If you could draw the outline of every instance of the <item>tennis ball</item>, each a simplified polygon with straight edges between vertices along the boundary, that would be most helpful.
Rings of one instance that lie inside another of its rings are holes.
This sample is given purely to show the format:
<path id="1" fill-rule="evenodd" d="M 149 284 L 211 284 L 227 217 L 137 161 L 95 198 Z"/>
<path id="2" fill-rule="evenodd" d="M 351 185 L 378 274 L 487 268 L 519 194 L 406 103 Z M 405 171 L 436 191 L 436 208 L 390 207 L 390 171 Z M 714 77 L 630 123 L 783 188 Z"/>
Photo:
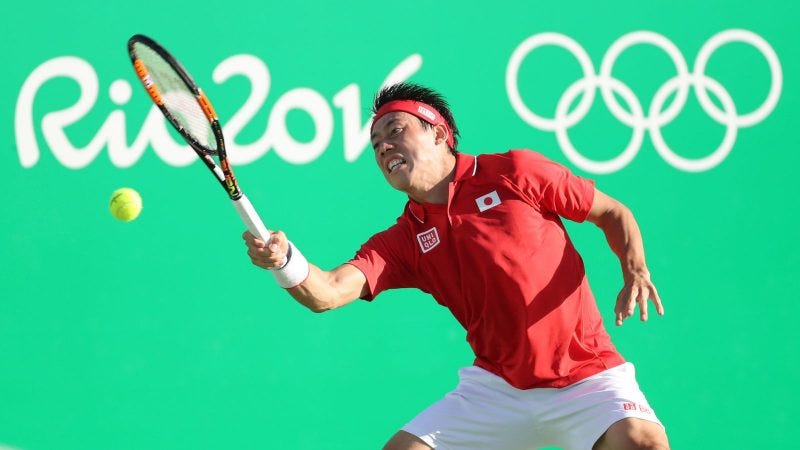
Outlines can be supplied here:
<path id="1" fill-rule="evenodd" d="M 110 205 L 110 210 L 112 215 L 119 220 L 127 222 L 134 220 L 139 216 L 143 206 L 141 197 L 138 192 L 130 188 L 121 188 L 114 191 L 111 196 Z"/>

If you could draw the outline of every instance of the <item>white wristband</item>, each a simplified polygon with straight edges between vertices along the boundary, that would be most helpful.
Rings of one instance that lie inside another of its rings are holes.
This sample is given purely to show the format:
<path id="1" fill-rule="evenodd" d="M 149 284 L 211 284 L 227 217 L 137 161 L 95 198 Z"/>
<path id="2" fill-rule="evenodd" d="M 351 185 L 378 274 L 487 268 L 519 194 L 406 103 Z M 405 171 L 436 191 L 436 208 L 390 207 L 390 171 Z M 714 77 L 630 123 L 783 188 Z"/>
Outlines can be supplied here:
<path id="1" fill-rule="evenodd" d="M 306 259 L 300 251 L 289 240 L 289 249 L 286 256 L 287 260 L 285 264 L 279 269 L 271 270 L 279 286 L 285 289 L 295 287 L 302 283 L 309 276 L 309 265 Z"/>

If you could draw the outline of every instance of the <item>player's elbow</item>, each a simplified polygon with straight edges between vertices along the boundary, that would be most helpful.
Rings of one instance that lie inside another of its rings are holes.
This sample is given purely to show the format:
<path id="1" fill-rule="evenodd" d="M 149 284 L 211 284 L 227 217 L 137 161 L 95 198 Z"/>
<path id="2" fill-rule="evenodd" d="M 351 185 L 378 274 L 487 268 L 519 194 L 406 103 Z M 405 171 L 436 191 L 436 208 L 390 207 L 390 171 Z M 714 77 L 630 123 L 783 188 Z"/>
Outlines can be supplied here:
<path id="1" fill-rule="evenodd" d="M 288 290 L 288 292 L 298 303 L 315 313 L 320 313 L 331 310 L 335 307 L 335 302 L 329 291 L 324 289 L 319 289 L 314 286 L 310 286 L 306 283 L 304 283 Z"/>
<path id="2" fill-rule="evenodd" d="M 331 310 L 334 309 L 331 305 L 324 303 L 312 303 L 314 304 L 306 305 L 306 307 L 312 312 L 318 314 L 326 312 Z"/>
<path id="3" fill-rule="evenodd" d="M 347 283 L 336 277 L 321 278 L 318 276 L 313 279 L 309 278 L 307 281 L 292 289 L 289 289 L 289 293 L 300 303 L 314 313 L 321 313 L 338 308 L 352 301 L 357 298 L 359 292 L 353 283 Z"/>
<path id="4" fill-rule="evenodd" d="M 321 313 L 329 311 L 334 309 L 340 305 L 333 299 L 331 298 L 325 299 L 316 298 L 303 304 L 312 312 L 317 313 Z"/>
<path id="5" fill-rule="evenodd" d="M 353 299 L 339 292 L 338 293 L 321 298 L 317 298 L 313 301 L 305 305 L 314 313 L 321 313 L 333 310 L 350 303 Z"/>
<path id="6" fill-rule="evenodd" d="M 631 211 L 623 204 L 616 200 L 609 198 L 601 207 L 593 208 L 587 220 L 593 223 L 598 227 L 605 230 L 608 226 L 613 225 L 622 221 L 626 218 L 632 215 Z"/>
<path id="7" fill-rule="evenodd" d="M 609 196 L 598 190 L 596 190 L 591 208 L 587 216 L 586 220 L 605 230 L 609 224 L 617 223 L 621 218 L 630 213 L 626 206 L 617 200 Z"/>

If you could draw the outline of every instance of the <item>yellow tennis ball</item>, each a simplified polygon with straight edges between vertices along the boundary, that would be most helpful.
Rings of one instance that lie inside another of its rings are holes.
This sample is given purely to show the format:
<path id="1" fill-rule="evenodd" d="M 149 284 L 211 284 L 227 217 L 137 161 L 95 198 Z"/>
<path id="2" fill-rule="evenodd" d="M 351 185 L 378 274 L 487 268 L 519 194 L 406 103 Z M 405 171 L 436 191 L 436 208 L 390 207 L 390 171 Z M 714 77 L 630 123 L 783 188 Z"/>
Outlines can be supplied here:
<path id="1" fill-rule="evenodd" d="M 141 197 L 138 192 L 130 188 L 121 188 L 114 191 L 111 196 L 110 205 L 110 210 L 112 215 L 119 220 L 127 222 L 134 220 L 138 217 L 142 209 L 143 205 Z"/>

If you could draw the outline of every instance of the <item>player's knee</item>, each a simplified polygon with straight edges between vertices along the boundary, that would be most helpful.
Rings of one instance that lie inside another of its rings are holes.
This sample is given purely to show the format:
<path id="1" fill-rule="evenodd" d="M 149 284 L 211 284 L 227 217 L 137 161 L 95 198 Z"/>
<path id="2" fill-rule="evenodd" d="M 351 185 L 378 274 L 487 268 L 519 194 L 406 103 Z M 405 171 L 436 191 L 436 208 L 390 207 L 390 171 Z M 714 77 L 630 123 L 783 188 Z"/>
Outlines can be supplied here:
<path id="1" fill-rule="evenodd" d="M 633 418 L 620 421 L 611 426 L 607 431 L 600 439 L 592 449 L 596 450 L 669 450 L 669 444 L 665 433 L 663 427 L 653 422 Z"/>
<path id="2" fill-rule="evenodd" d="M 382 450 L 432 450 L 431 447 L 415 436 L 404 431 L 399 431 L 385 445 Z"/>
<path id="3" fill-rule="evenodd" d="M 659 436 L 648 435 L 644 436 L 640 435 L 638 436 L 632 437 L 625 449 L 634 450 L 670 450 L 669 446 L 665 438 L 663 439 Z"/>

